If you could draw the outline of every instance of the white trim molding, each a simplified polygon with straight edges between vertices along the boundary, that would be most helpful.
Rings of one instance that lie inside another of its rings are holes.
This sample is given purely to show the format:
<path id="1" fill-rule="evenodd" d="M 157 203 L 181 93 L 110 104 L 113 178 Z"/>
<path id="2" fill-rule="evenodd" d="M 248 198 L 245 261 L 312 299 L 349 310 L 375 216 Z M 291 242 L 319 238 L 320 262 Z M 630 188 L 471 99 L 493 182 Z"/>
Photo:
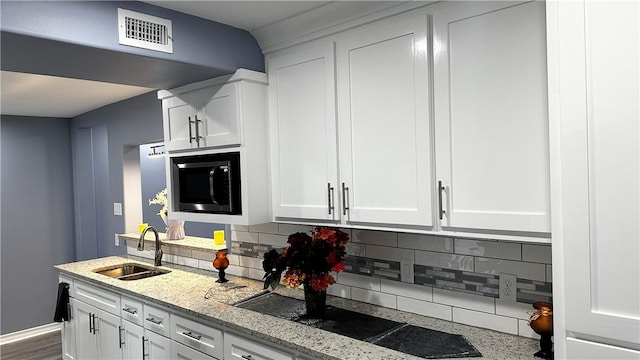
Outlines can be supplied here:
<path id="1" fill-rule="evenodd" d="M 16 342 L 47 334 L 61 330 L 61 326 L 60 323 L 54 323 L 47 324 L 14 332 L 6 334 L 0 335 L 0 346 L 2 346 Z"/>

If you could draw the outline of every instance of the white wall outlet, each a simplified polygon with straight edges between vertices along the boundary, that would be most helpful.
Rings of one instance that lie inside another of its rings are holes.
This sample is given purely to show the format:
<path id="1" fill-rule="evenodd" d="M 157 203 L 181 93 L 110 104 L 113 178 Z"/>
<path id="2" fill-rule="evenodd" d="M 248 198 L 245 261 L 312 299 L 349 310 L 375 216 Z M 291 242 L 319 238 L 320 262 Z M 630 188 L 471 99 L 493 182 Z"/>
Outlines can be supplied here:
<path id="1" fill-rule="evenodd" d="M 511 302 L 517 302 L 517 276 L 512 274 L 499 273 L 499 296 L 500 300 Z"/>
<path id="2" fill-rule="evenodd" d="M 118 234 L 115 234 L 115 246 L 118 247 L 120 246 L 120 240 Z"/>
<path id="3" fill-rule="evenodd" d="M 122 210 L 122 205 L 123 204 L 115 202 L 117 203 L 114 203 L 114 215 L 121 216 L 123 215 Z"/>

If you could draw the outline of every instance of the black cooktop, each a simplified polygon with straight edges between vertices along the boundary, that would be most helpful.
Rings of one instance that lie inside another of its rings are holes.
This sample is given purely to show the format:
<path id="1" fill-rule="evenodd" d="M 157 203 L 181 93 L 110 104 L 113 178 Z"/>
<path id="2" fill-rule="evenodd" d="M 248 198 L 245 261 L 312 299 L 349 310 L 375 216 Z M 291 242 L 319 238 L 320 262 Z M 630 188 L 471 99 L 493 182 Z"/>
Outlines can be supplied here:
<path id="1" fill-rule="evenodd" d="M 268 293 L 240 303 L 235 306 L 297 322 L 359 340 L 366 341 L 387 348 L 428 359 L 437 358 L 479 357 L 483 355 L 461 335 L 451 334 L 411 325 L 356 312 L 339 308 L 328 306 L 323 319 L 310 318 L 305 315 L 306 311 L 304 301 L 272 293 Z"/>

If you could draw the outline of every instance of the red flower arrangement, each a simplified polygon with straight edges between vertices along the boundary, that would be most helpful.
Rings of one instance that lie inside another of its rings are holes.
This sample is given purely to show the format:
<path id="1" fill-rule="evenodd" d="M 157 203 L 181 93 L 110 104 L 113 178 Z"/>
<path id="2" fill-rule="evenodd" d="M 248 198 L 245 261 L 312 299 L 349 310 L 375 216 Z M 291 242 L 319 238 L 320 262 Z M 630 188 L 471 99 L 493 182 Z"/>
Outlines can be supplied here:
<path id="1" fill-rule="evenodd" d="M 348 234 L 338 229 L 326 228 L 316 228 L 310 235 L 300 232 L 292 234 L 288 237 L 288 246 L 281 255 L 274 249 L 264 254 L 263 267 L 265 271 L 264 282 L 264 290 L 271 286 L 274 290 L 279 283 L 283 272 L 285 272 L 283 281 L 286 286 L 297 288 L 302 284 L 310 286 L 317 291 L 326 291 L 328 286 L 335 283 L 335 278 L 328 273 L 344 271 L 345 246 L 349 238 Z"/>

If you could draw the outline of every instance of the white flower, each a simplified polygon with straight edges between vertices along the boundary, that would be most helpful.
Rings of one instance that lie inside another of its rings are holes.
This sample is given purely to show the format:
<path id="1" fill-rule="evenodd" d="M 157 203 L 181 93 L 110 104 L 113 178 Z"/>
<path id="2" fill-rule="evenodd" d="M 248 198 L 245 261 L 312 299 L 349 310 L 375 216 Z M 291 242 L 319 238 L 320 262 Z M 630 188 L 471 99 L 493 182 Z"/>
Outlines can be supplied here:
<path id="1" fill-rule="evenodd" d="M 149 205 L 161 205 L 163 206 L 158 215 L 163 215 L 161 214 L 167 215 L 168 211 L 167 204 L 167 188 L 164 188 L 164 189 L 157 193 L 153 199 L 149 199 Z"/>

